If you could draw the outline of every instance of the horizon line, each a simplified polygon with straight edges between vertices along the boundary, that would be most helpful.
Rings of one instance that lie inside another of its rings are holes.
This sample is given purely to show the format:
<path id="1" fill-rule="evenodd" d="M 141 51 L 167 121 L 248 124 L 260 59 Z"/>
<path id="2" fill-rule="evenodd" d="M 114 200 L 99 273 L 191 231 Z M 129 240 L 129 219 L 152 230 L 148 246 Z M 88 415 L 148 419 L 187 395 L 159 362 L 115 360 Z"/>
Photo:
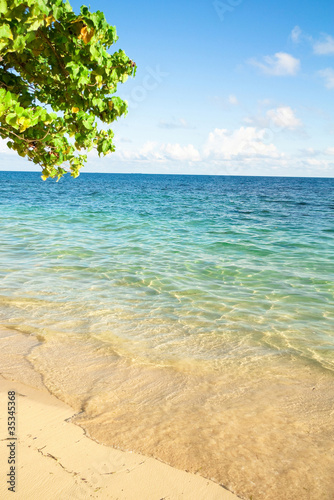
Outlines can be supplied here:
<path id="1" fill-rule="evenodd" d="M 334 177 L 318 176 L 310 175 L 312 176 L 294 175 L 271 175 L 243 174 L 199 174 L 177 173 L 156 173 L 134 172 L 93 172 L 81 171 L 79 176 L 88 174 L 99 175 L 146 175 L 153 176 L 158 175 L 168 176 L 207 177 L 249 177 L 272 178 L 281 178 L 316 179 L 334 179 Z M 13 173 L 29 173 L 40 174 L 42 173 L 35 170 L 5 170 L 0 168 L 0 172 Z M 64 174 L 64 178 L 66 178 L 66 174 Z"/>

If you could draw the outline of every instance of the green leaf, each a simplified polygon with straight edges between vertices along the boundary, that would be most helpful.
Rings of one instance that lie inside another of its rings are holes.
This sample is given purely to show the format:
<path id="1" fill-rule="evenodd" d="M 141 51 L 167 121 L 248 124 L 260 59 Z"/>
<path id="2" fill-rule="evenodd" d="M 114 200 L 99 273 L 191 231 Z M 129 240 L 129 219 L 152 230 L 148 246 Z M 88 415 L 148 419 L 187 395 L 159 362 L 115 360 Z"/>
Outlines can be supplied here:
<path id="1" fill-rule="evenodd" d="M 17 117 L 16 113 L 9 113 L 6 117 L 6 123 L 16 128 L 17 128 Z"/>
<path id="2" fill-rule="evenodd" d="M 12 31 L 11 30 L 9 26 L 10 25 L 4 24 L 0 26 L 0 38 L 8 38 L 13 39 Z"/>
<path id="3" fill-rule="evenodd" d="M 88 129 L 92 127 L 95 119 L 94 115 L 89 115 L 89 117 L 85 120 L 83 122 L 84 127 Z"/>
<path id="4" fill-rule="evenodd" d="M 22 132 L 24 131 L 31 125 L 31 121 L 30 119 L 25 117 L 21 117 L 20 119 L 19 117 L 18 123 L 20 127 L 19 129 L 21 133 Z"/>
<path id="5" fill-rule="evenodd" d="M 23 36 L 18 36 L 14 41 L 13 45 L 13 49 L 18 52 L 21 52 L 25 47 L 25 37 Z"/>
<path id="6" fill-rule="evenodd" d="M 71 61 L 66 65 L 66 69 L 69 70 L 73 77 L 76 78 L 80 71 L 80 66 L 77 62 Z"/>
<path id="7" fill-rule="evenodd" d="M 13 101 L 12 96 L 10 92 L 6 92 L 6 94 L 4 98 L 3 97 L 3 101 L 8 107 L 12 105 Z"/>
<path id="8" fill-rule="evenodd" d="M 0 0 L 0 14 L 2 14 L 6 12 L 7 12 L 8 8 L 7 5 L 7 1 L 5 0 Z"/>

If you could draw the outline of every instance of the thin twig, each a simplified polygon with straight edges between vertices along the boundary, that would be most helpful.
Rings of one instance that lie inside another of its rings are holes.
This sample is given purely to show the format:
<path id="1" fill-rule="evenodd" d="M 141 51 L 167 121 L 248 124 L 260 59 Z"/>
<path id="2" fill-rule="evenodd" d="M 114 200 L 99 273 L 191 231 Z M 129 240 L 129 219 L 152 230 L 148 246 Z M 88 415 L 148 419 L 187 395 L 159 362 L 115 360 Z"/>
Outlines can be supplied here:
<path id="1" fill-rule="evenodd" d="M 39 139 L 27 139 L 24 137 L 18 135 L 12 131 L 9 130 L 4 127 L 0 126 L 0 128 L 9 134 L 11 134 L 17 137 L 18 139 L 23 140 L 28 143 L 31 143 L 43 141 L 46 138 L 50 131 L 50 127 L 48 130 L 44 136 L 45 137 L 43 137 Z"/>

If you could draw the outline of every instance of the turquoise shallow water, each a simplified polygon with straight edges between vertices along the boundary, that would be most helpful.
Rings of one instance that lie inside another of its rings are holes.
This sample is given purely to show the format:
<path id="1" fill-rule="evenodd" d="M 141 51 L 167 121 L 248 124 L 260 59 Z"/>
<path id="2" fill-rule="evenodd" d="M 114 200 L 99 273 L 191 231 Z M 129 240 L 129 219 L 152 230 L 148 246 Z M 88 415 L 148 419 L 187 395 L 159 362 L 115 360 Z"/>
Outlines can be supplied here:
<path id="1" fill-rule="evenodd" d="M 217 365 L 228 361 L 283 354 L 293 355 L 334 370 L 334 179 L 262 178 L 243 177 L 83 174 L 77 180 L 65 179 L 58 183 L 41 181 L 38 173 L 0 172 L 1 234 L 0 276 L 0 320 L 2 324 L 61 340 L 65 336 L 102 340 L 124 356 L 155 364 L 167 364 L 179 360 L 202 360 Z"/>

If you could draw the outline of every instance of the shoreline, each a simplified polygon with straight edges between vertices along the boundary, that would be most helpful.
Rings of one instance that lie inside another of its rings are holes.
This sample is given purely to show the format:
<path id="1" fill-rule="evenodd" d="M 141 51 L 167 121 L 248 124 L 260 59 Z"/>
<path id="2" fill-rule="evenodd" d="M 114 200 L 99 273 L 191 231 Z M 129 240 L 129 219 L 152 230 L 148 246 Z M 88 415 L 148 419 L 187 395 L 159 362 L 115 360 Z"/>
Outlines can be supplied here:
<path id="1" fill-rule="evenodd" d="M 16 498 L 24 500 L 46 498 L 50 500 L 63 499 L 83 499 L 87 498 L 129 500 L 146 500 L 155 499 L 178 500 L 208 499 L 213 500 L 236 500 L 240 498 L 223 487 L 201 476 L 176 469 L 158 460 L 135 453 L 122 451 L 99 443 L 86 435 L 83 428 L 71 422 L 71 418 L 75 415 L 75 410 L 52 395 L 45 389 L 36 389 L 16 381 L 9 380 L 1 375 L 0 382 L 0 403 L 2 419 L 2 446 L 0 472 L 0 498 L 9 498 L 10 491 L 8 491 L 5 478 L 9 470 L 6 450 L 7 422 L 6 415 L 8 396 L 8 391 L 16 391 L 17 457 L 15 487 Z"/>

